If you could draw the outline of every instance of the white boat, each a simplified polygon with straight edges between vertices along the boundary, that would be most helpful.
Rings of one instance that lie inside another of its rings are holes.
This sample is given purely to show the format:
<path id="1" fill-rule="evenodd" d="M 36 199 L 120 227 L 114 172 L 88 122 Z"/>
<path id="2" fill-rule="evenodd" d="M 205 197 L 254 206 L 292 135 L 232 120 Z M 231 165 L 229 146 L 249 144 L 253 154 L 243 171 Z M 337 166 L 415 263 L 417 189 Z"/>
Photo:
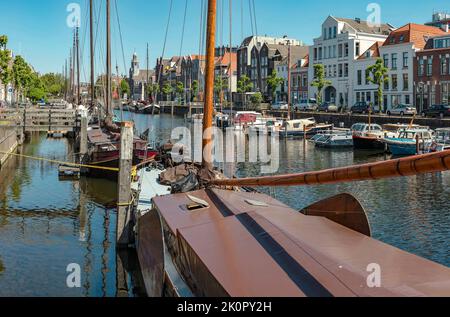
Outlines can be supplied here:
<path id="1" fill-rule="evenodd" d="M 333 125 L 329 124 L 318 124 L 314 118 L 305 119 L 291 120 L 284 121 L 283 126 L 280 130 L 280 136 L 287 137 L 297 137 L 295 136 L 306 137 L 316 135 L 317 133 L 325 131 L 329 131 L 333 129 Z"/>
<path id="2" fill-rule="evenodd" d="M 353 147 L 353 137 L 351 129 L 343 129 L 341 130 L 333 130 L 329 132 L 322 132 L 315 135 L 311 140 L 315 145 L 316 147 L 329 148 L 344 148 Z"/>

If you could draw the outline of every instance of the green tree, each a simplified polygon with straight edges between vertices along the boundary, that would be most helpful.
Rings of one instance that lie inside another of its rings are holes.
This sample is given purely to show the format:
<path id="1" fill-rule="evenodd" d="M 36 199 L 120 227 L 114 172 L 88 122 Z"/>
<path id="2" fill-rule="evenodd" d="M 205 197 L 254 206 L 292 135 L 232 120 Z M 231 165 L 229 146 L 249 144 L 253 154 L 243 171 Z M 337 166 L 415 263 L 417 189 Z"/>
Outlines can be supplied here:
<path id="1" fill-rule="evenodd" d="M 227 81 L 223 80 L 224 79 L 220 76 L 218 77 L 216 77 L 214 83 L 214 90 L 216 97 L 218 100 L 218 101 L 222 103 L 223 99 L 223 90 L 227 88 L 228 86 L 228 85 Z"/>
<path id="2" fill-rule="evenodd" d="M 162 88 L 162 91 L 165 96 L 166 94 L 166 101 L 169 101 L 169 97 L 172 92 L 173 92 L 173 88 L 171 84 L 169 82 L 165 82 Z"/>
<path id="3" fill-rule="evenodd" d="M 195 79 L 192 83 L 192 92 L 193 96 L 192 101 L 194 101 L 198 99 L 199 87 L 199 82 L 196 80 Z"/>
<path id="4" fill-rule="evenodd" d="M 149 97 L 151 97 L 152 101 L 155 102 L 156 102 L 156 97 L 160 90 L 160 87 L 158 83 L 149 83 L 147 86 L 147 92 Z"/>
<path id="5" fill-rule="evenodd" d="M 245 106 L 247 102 L 246 93 L 250 92 L 253 88 L 253 85 L 249 77 L 245 75 L 244 75 L 238 80 L 237 85 L 237 92 L 241 94 L 243 98 L 242 99 L 244 100 L 244 104 Z"/>
<path id="6" fill-rule="evenodd" d="M 263 100 L 263 97 L 261 93 L 259 92 L 258 92 L 251 96 L 250 100 L 252 104 L 253 108 L 253 109 L 257 109 L 257 107 L 259 107 Z"/>
<path id="7" fill-rule="evenodd" d="M 130 86 L 127 80 L 126 79 L 122 79 L 120 83 L 120 97 L 123 98 L 124 98 L 125 94 L 129 97 L 131 92 Z"/>
<path id="8" fill-rule="evenodd" d="M 378 102 L 379 110 L 381 113 L 382 109 L 383 91 L 384 84 L 389 82 L 389 76 L 388 74 L 389 70 L 384 64 L 383 60 L 380 58 L 378 58 L 375 64 L 367 68 L 367 81 L 374 84 L 378 86 L 377 95 L 378 93 Z"/>
<path id="9" fill-rule="evenodd" d="M 11 57 L 11 53 L 7 48 L 8 38 L 6 35 L 2 35 L 1 37 L 0 35 L 0 80 L 4 86 L 6 92 L 6 87 L 9 82 L 10 82 L 11 78 L 11 71 L 10 67 Z"/>
<path id="10" fill-rule="evenodd" d="M 32 88 L 31 86 L 32 82 L 32 74 L 33 72 L 31 68 L 21 56 L 16 56 L 14 59 L 12 69 L 12 82 L 14 86 L 15 93 L 15 97 L 16 101 L 22 95 Z"/>
<path id="11" fill-rule="evenodd" d="M 179 82 L 176 83 L 176 87 L 175 88 L 176 94 L 178 98 L 178 103 L 181 104 L 183 97 L 184 91 L 185 93 L 185 88 L 183 83 L 179 81 Z"/>
<path id="12" fill-rule="evenodd" d="M 44 86 L 45 91 L 49 94 L 56 97 L 57 96 L 61 96 L 63 93 L 64 88 L 65 84 L 65 80 L 63 76 L 61 74 L 51 73 L 47 73 L 42 76 L 41 79 Z"/>
<path id="13" fill-rule="evenodd" d="M 324 65 L 320 64 L 316 64 L 315 66 L 314 64 L 314 79 L 311 84 L 312 87 L 316 87 L 318 91 L 317 94 L 317 100 L 318 104 L 322 104 L 322 92 L 325 87 L 331 85 L 331 81 L 325 79 L 325 74 Z"/>
<path id="14" fill-rule="evenodd" d="M 267 84 L 271 92 L 272 102 L 272 104 L 275 100 L 276 92 L 277 88 L 281 86 L 284 82 L 284 79 L 280 77 L 278 77 L 277 71 L 274 69 L 272 73 L 267 79 Z"/>

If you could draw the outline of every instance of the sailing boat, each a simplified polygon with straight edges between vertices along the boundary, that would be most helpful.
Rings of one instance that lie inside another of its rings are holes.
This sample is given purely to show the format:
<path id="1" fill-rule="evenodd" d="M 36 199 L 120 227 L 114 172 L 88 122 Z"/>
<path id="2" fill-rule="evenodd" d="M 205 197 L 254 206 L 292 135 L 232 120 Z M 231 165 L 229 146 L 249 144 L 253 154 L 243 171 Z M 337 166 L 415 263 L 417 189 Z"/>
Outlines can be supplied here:
<path id="1" fill-rule="evenodd" d="M 160 188 L 146 212 L 140 214 L 136 228 L 137 250 L 147 292 L 151 296 L 263 297 L 278 296 L 294 297 L 375 296 L 447 296 L 450 291 L 450 269 L 393 247 L 371 238 L 370 226 L 363 208 L 353 196 L 344 194 L 313 204 L 299 212 L 266 195 L 243 189 L 248 187 L 269 186 L 292 186 L 326 184 L 413 175 L 450 169 L 450 151 L 403 159 L 310 173 L 243 179 L 227 179 L 211 168 L 211 153 L 205 150 L 202 167 L 195 171 L 193 166 L 181 166 L 166 171 L 167 176 L 187 172 L 189 176 L 167 188 Z M 212 125 L 213 103 L 213 71 L 216 0 L 208 0 L 206 92 L 204 114 L 204 132 Z M 382 267 L 384 279 L 382 284 L 375 287 L 367 281 L 373 265 Z M 206 134 L 202 147 L 208 150 L 211 134 Z M 165 195 L 169 188 L 178 194 Z"/>
<path id="2" fill-rule="evenodd" d="M 89 165 L 96 166 L 118 168 L 119 164 L 120 146 L 120 129 L 113 120 L 114 117 L 112 103 L 112 88 L 111 55 L 111 36 L 110 13 L 110 0 L 106 0 L 106 18 L 107 22 L 106 29 L 107 36 L 106 37 L 107 44 L 106 61 L 106 116 L 103 121 L 99 120 L 99 124 L 103 123 L 103 126 L 97 125 L 88 127 L 88 145 L 89 151 L 87 159 Z M 135 136 L 133 144 L 133 165 L 155 158 L 158 152 L 152 149 L 149 149 L 147 141 L 143 140 Z M 90 22 L 91 60 L 91 107 L 94 108 L 94 59 L 92 58 L 94 53 L 93 49 L 94 45 L 93 38 L 93 0 L 90 0 Z M 102 177 L 116 179 L 118 175 L 116 171 L 97 169 L 90 169 L 90 175 L 96 177 Z"/>

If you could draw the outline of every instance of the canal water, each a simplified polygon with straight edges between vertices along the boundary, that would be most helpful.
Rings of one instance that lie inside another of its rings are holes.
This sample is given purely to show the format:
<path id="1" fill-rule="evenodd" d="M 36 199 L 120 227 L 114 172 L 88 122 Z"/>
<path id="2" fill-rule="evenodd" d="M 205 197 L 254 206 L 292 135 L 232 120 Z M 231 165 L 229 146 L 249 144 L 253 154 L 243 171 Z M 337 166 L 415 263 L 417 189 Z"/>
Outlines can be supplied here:
<path id="1" fill-rule="evenodd" d="M 104 180 L 82 179 L 78 181 L 58 181 L 57 169 L 54 164 L 13 157 L 0 172 L 0 296 L 117 296 L 125 281 L 128 287 L 127 296 L 140 296 L 143 292 L 134 253 L 116 255 L 115 244 L 115 219 L 116 184 Z M 280 188 L 264 188 L 260 190 L 299 210 L 313 203 L 339 193 L 350 193 L 360 200 L 369 217 L 374 238 L 450 267 L 450 250 L 448 244 L 450 233 L 450 172 L 406 178 L 324 186 Z M 295 173 L 383 160 L 387 157 L 365 152 L 321 150 L 299 140 L 287 140 L 280 143 L 280 168 L 278 173 Z M 73 148 L 70 141 L 47 139 L 46 135 L 33 134 L 22 148 L 23 154 L 60 160 L 72 160 Z M 123 119 L 134 120 L 138 131 L 142 132 L 150 128 L 150 140 L 163 141 L 169 140 L 172 129 L 186 124 L 185 118 L 166 116 L 149 116 L 125 113 Z M 260 168 L 259 164 L 237 163 L 229 173 L 241 177 L 259 175 Z M 77 264 L 81 269 L 81 288 L 69 288 L 66 282 L 68 275 L 67 266 L 71 264 Z"/>

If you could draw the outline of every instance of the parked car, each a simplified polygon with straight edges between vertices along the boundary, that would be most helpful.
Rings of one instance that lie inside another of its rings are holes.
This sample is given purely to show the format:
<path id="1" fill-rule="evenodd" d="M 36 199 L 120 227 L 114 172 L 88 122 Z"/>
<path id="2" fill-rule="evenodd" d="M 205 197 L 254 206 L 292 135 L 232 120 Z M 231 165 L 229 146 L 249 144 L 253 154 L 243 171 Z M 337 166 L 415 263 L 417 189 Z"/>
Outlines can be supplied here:
<path id="1" fill-rule="evenodd" d="M 318 108 L 317 100 L 312 98 L 308 100 L 301 100 L 299 104 L 294 106 L 294 108 L 298 108 L 299 111 L 316 111 Z"/>
<path id="2" fill-rule="evenodd" d="M 340 109 L 336 104 L 329 102 L 324 102 L 318 107 L 318 111 L 329 112 L 339 112 L 340 110 Z"/>
<path id="3" fill-rule="evenodd" d="M 446 116 L 450 116 L 450 105 L 432 105 L 431 107 L 427 109 L 422 111 L 422 116 L 427 117 L 435 117 Z"/>
<path id="4" fill-rule="evenodd" d="M 356 102 L 352 107 L 350 110 L 351 113 L 357 113 L 364 114 L 368 113 L 370 109 L 370 105 L 366 102 L 362 101 L 360 102 Z"/>
<path id="5" fill-rule="evenodd" d="M 393 115 L 398 115 L 402 116 L 407 115 L 413 115 L 417 114 L 417 112 L 416 108 L 411 105 L 403 104 L 401 104 L 392 109 L 387 111 L 388 116 Z"/>
<path id="6" fill-rule="evenodd" d="M 285 102 L 277 102 L 271 105 L 272 109 L 273 110 L 288 110 L 288 104 Z"/>

